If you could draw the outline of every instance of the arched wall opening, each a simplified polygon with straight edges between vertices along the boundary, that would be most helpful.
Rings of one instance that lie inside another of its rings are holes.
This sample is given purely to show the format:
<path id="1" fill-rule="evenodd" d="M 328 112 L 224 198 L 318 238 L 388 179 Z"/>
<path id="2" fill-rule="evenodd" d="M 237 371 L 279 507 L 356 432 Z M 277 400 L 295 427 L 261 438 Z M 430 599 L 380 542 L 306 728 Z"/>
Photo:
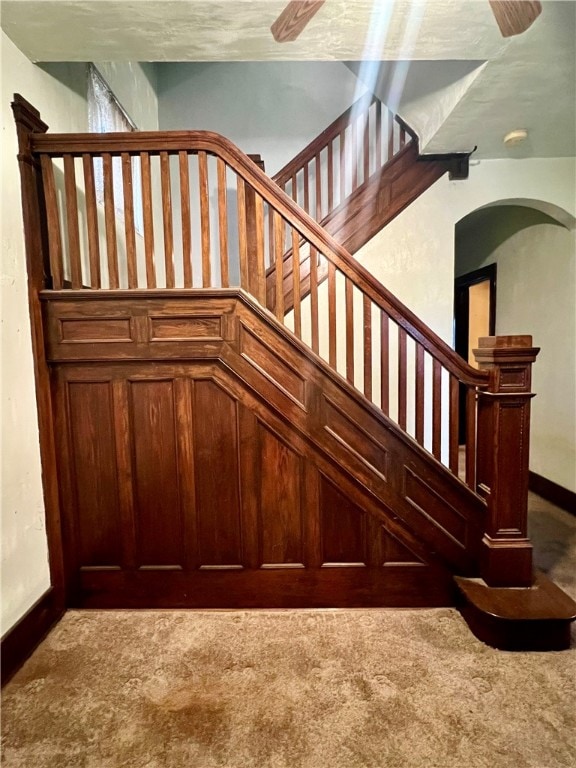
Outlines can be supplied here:
<path id="1" fill-rule="evenodd" d="M 456 279 L 492 264 L 496 265 L 495 334 L 500 335 L 531 334 L 535 345 L 542 349 L 533 369 L 533 390 L 537 395 L 532 404 L 531 450 L 530 465 L 531 471 L 571 491 L 576 491 L 576 284 L 575 276 L 576 235 L 571 214 L 546 204 L 532 205 L 533 201 L 506 201 L 494 203 L 474 211 L 457 222 L 455 229 L 455 275 Z"/>

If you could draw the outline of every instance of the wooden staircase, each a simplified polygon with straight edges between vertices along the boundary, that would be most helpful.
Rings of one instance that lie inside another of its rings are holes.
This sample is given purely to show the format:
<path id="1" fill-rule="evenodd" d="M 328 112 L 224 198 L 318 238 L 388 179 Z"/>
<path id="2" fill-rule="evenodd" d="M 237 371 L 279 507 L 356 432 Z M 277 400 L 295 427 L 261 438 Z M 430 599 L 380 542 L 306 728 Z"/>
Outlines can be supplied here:
<path id="1" fill-rule="evenodd" d="M 531 366 L 537 354 L 528 336 L 481 339 L 478 370 L 471 367 L 372 276 L 344 248 L 227 139 L 211 132 L 146 132 L 127 134 L 50 134 L 34 108 L 18 96 L 13 105 L 18 131 L 43 468 L 53 584 L 67 604 L 100 607 L 230 607 L 454 605 L 462 594 L 474 611 L 470 624 L 476 631 L 490 620 L 491 600 L 508 596 L 505 626 L 538 618 L 538 648 L 564 645 L 576 605 L 564 596 L 542 616 L 542 581 L 534 582 L 526 521 Z M 459 471 L 459 388 L 466 391 L 465 473 Z M 122 218 L 115 213 L 114 174 L 120 172 L 123 186 Z M 308 288 L 301 290 L 300 253 L 310 256 Z M 99 207 L 94 179 L 102 171 L 105 201 Z M 498 628 L 484 637 L 496 645 L 510 645 Z M 135 229 L 134 206 L 143 205 L 143 233 Z M 161 200 L 161 233 L 152 209 L 157 194 Z M 294 254 L 292 275 L 286 279 L 288 249 Z M 286 285 L 291 286 L 292 312 L 287 314 Z"/>
<path id="2" fill-rule="evenodd" d="M 430 157 L 419 156 L 418 137 L 400 118 L 387 110 L 375 96 L 365 95 L 349 108 L 273 177 L 274 181 L 339 243 L 353 255 L 442 176 L 448 172 L 454 177 L 466 178 L 468 170 L 468 155 L 456 154 Z M 284 256 L 285 310 L 292 310 L 292 251 L 289 247 Z M 309 294 L 310 254 L 301 248 L 299 269 L 301 298 Z M 275 265 L 271 265 L 268 272 L 268 304 L 273 307 L 274 299 Z M 326 279 L 325 265 L 319 264 L 318 280 Z"/>

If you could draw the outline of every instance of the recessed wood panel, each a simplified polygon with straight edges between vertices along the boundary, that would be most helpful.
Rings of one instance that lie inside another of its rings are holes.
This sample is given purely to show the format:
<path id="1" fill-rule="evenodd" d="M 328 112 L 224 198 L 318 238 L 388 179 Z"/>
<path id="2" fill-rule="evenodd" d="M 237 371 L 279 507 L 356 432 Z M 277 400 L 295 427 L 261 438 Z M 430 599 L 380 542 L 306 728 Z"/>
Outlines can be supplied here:
<path id="1" fill-rule="evenodd" d="M 362 461 L 373 469 L 385 480 L 387 471 L 387 452 L 384 446 L 378 444 L 369 434 L 354 423 L 342 410 L 325 397 L 325 417 L 326 429 Z"/>
<path id="2" fill-rule="evenodd" d="M 366 561 L 365 530 L 365 513 L 346 497 L 329 481 L 321 475 L 320 488 L 322 553 L 323 565 L 337 564 L 364 565 Z"/>
<path id="3" fill-rule="evenodd" d="M 60 323 L 60 335 L 61 341 L 66 343 L 131 341 L 130 318 L 117 318 L 73 319 L 61 318 Z"/>
<path id="4" fill-rule="evenodd" d="M 116 457 L 113 422 L 111 390 L 109 382 L 72 382 L 67 385 L 70 418 L 71 452 L 73 459 L 73 482 L 76 500 L 76 520 L 78 549 L 78 561 L 81 566 L 100 566 L 121 565 L 121 545 Z"/>
<path id="5" fill-rule="evenodd" d="M 150 335 L 151 341 L 164 341 L 221 339 L 222 337 L 220 317 L 203 317 L 199 316 L 193 317 L 189 316 L 171 317 L 150 317 Z"/>
<path id="6" fill-rule="evenodd" d="M 453 507 L 440 496 L 422 479 L 405 467 L 405 497 L 408 502 L 437 526 L 445 531 L 453 540 L 464 546 L 466 535 L 466 522 L 454 507 Z"/>
<path id="7" fill-rule="evenodd" d="M 383 547 L 384 553 L 384 562 L 388 564 L 423 564 L 422 560 L 395 536 L 389 533 L 382 527 L 382 533 L 384 545 Z"/>
<path id="8" fill-rule="evenodd" d="M 260 426 L 260 517 L 259 521 L 260 533 L 260 559 L 262 565 L 303 563 L 303 548 L 301 494 L 302 470 L 300 457 L 268 430 Z"/>
<path id="9" fill-rule="evenodd" d="M 211 380 L 201 380 L 194 383 L 193 420 L 195 455 L 195 475 L 198 542 L 198 556 L 201 567 L 242 565 L 242 552 L 240 512 L 238 437 L 238 417 L 236 401 Z"/>
<path id="10" fill-rule="evenodd" d="M 244 327 L 242 325 L 240 337 L 240 350 L 242 355 L 270 380 L 300 404 L 304 404 L 305 390 L 305 383 L 303 378 L 277 355 Z"/>
<path id="11" fill-rule="evenodd" d="M 172 381 L 147 380 L 130 382 L 134 497 L 138 556 L 139 566 L 181 566 L 183 558 L 183 533 L 178 486 L 178 469 L 176 449 L 175 413 Z"/>

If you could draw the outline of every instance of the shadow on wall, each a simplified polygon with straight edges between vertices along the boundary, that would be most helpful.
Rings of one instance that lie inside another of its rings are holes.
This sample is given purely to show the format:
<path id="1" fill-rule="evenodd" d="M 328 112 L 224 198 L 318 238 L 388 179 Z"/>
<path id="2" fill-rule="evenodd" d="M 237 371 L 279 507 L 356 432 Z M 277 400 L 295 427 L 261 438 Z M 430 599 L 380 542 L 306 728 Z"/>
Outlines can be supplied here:
<path id="1" fill-rule="evenodd" d="M 513 236 L 525 229 L 545 224 L 564 228 L 569 230 L 574 229 L 576 222 L 566 211 L 546 204 L 538 205 L 537 201 L 526 201 L 523 205 L 510 201 L 503 201 L 472 212 L 456 224 L 455 235 L 455 276 L 458 277 L 482 266 L 499 247 Z M 470 246 L 475 242 L 475 248 Z"/>

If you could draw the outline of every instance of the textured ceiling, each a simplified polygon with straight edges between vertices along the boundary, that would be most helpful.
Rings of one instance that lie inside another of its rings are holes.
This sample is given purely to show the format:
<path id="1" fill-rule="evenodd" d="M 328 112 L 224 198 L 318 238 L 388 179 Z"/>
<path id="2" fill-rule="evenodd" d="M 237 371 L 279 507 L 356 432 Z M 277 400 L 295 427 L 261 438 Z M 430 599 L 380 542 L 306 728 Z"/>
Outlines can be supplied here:
<path id="1" fill-rule="evenodd" d="M 437 59 L 491 58 L 506 46 L 486 0 L 328 0 L 295 42 L 275 43 L 269 28 L 286 4 L 286 0 L 5 0 L 2 4 L 2 27 L 21 50 L 33 61 L 123 60 L 160 61 L 262 60 Z"/>
<path id="2" fill-rule="evenodd" d="M 576 3 L 571 0 L 543 0 L 543 12 L 528 31 L 517 37 L 502 39 L 487 0 L 327 0 L 296 42 L 276 44 L 269 28 L 288 0 L 4 0 L 0 5 L 2 27 L 15 44 L 33 61 L 147 61 L 159 62 L 196 61 L 346 60 L 351 68 L 410 123 L 420 135 L 424 152 L 467 151 L 478 145 L 476 158 L 570 156 L 576 155 L 576 55 Z M 529 140 L 514 151 L 504 148 L 502 140 L 506 133 L 519 127 L 529 130 Z M 403 68 L 396 81 L 404 84 L 402 92 L 390 95 L 386 90 L 391 68 Z M 359 64 L 373 60 L 373 66 Z"/>

